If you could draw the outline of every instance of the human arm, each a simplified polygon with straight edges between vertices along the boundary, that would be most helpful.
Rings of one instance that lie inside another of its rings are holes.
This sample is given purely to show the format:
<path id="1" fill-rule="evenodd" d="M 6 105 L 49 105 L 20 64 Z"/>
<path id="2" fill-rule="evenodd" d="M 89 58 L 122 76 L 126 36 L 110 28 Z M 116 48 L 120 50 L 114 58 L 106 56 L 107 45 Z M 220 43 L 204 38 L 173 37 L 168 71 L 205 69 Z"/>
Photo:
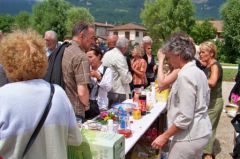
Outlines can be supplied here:
<path id="1" fill-rule="evenodd" d="M 80 56 L 76 56 L 73 61 L 73 68 L 75 79 L 77 86 L 77 91 L 79 98 L 80 101 L 83 105 L 85 110 L 88 110 L 89 108 L 89 93 L 88 86 L 87 86 L 90 82 L 90 68 L 89 63 L 87 58 L 84 53 L 84 55 Z"/>
<path id="2" fill-rule="evenodd" d="M 68 142 L 67 140 L 68 145 L 79 146 L 82 142 L 82 136 L 79 128 L 76 121 L 75 113 L 74 113 L 72 105 L 70 104 L 69 107 L 69 112 L 68 121 L 69 119 L 68 128 Z M 70 103 L 70 101 L 68 102 Z"/>
<path id="3" fill-rule="evenodd" d="M 84 106 L 85 111 L 89 109 L 89 91 L 87 85 L 88 84 L 81 84 L 83 85 L 78 85 L 77 88 L 79 90 L 77 90 L 79 98 L 81 102 Z"/>
<path id="4" fill-rule="evenodd" d="M 179 108 L 178 115 L 173 121 L 174 124 L 178 127 L 182 129 L 188 129 L 194 118 L 197 98 L 197 86 L 195 78 L 191 77 L 195 75 L 190 72 L 187 74 L 186 75 L 186 71 L 184 75 L 180 75 L 179 74 L 180 78 L 178 78 L 175 84 L 177 84 L 177 87 L 173 87 L 171 91 L 175 100 L 173 101 L 175 105 Z"/>
<path id="5" fill-rule="evenodd" d="M 170 87 L 170 86 L 177 78 L 178 73 L 180 69 L 175 69 L 169 73 L 170 74 L 165 75 L 163 69 L 164 64 L 165 54 L 162 53 L 161 48 L 158 52 L 158 59 L 159 63 L 158 70 L 158 78 L 157 76 L 158 81 L 158 85 L 160 90 L 162 90 Z"/>
<path id="6" fill-rule="evenodd" d="M 174 104 L 178 109 L 177 116 L 173 119 L 173 123 L 167 131 L 165 132 L 157 138 L 156 138 L 152 144 L 153 148 L 160 148 L 164 146 L 171 136 L 174 136 L 181 131 L 184 130 L 188 129 L 190 124 L 191 124 L 194 117 L 194 115 L 196 95 L 195 85 L 189 77 L 185 76 L 181 76 L 176 82 L 173 87 L 172 90 L 172 100 L 170 103 Z M 170 105 L 170 106 L 174 106 L 172 105 Z"/>
<path id="7" fill-rule="evenodd" d="M 132 76 L 130 71 L 129 71 L 127 63 L 125 58 L 124 56 L 121 58 L 119 58 L 113 62 L 115 63 L 113 67 L 115 67 L 115 68 L 119 74 L 120 78 L 121 78 L 121 82 L 124 84 L 129 84 L 132 80 Z"/>
<path id="8" fill-rule="evenodd" d="M 113 79 L 112 74 L 112 70 L 109 68 L 107 68 L 106 71 L 103 76 L 100 82 L 98 82 L 99 87 L 101 87 L 104 91 L 109 92 L 112 88 L 112 77 Z"/>
<path id="9" fill-rule="evenodd" d="M 140 67 L 138 67 L 138 63 L 132 63 L 132 69 L 133 71 L 138 77 L 143 78 L 144 77 L 146 73 L 147 65 L 146 61 L 143 59 L 141 59 L 140 63 Z"/>
<path id="10" fill-rule="evenodd" d="M 211 69 L 211 73 L 209 78 L 208 81 L 209 87 L 211 88 L 215 87 L 219 78 L 219 73 L 220 75 L 219 70 L 219 69 L 217 65 L 218 64 L 213 64 L 215 65 L 212 65 L 210 69 Z"/>
<path id="11" fill-rule="evenodd" d="M 168 142 L 169 138 L 173 136 L 177 133 L 181 131 L 181 129 L 177 127 L 177 126 L 173 124 L 170 128 L 166 129 L 168 130 L 166 131 L 162 134 L 157 137 L 152 143 L 151 146 L 156 149 L 160 149 Z"/>

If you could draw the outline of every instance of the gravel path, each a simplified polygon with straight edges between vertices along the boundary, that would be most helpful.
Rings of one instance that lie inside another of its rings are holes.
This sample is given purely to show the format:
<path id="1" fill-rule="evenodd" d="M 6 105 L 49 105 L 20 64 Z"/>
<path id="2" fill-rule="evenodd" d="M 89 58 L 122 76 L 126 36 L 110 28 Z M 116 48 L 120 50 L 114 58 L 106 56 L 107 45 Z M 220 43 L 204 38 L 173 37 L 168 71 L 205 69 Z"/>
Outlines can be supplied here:
<path id="1" fill-rule="evenodd" d="M 218 126 L 216 137 L 216 141 L 214 149 L 214 151 L 216 155 L 216 159 L 232 159 L 232 157 L 230 155 L 233 149 L 233 138 L 234 130 L 231 124 L 231 118 L 230 118 L 223 112 L 221 116 L 219 125 Z M 227 98 L 228 100 L 229 93 L 231 90 L 234 84 L 234 82 L 223 82 L 222 89 L 223 89 L 222 94 L 223 92 L 224 106 L 228 102 Z"/>

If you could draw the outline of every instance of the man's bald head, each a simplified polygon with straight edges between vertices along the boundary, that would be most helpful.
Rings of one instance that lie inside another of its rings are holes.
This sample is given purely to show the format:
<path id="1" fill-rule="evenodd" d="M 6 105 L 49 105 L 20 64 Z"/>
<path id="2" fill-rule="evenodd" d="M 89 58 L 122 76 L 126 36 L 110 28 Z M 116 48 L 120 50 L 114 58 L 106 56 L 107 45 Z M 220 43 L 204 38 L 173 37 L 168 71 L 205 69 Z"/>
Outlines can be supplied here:
<path id="1" fill-rule="evenodd" d="M 108 48 L 112 48 L 116 47 L 117 39 L 118 41 L 118 36 L 116 35 L 109 35 L 107 38 L 107 42 Z"/>

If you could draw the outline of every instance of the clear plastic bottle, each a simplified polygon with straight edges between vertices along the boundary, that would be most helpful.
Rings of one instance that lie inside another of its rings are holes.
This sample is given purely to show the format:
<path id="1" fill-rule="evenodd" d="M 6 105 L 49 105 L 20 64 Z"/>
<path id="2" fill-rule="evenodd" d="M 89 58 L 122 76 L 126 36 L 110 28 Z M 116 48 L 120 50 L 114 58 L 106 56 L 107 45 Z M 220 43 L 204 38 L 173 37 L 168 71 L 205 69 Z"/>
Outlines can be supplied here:
<path id="1" fill-rule="evenodd" d="M 111 119 L 109 119 L 107 124 L 107 128 L 108 132 L 110 132 L 114 133 L 114 129 L 113 120 Z"/>
<path id="2" fill-rule="evenodd" d="M 125 110 L 124 111 L 122 107 L 120 107 L 119 112 L 119 126 L 118 133 L 124 135 L 126 138 L 131 136 L 132 132 L 131 133 L 130 124 L 129 115 Z"/>
<path id="3" fill-rule="evenodd" d="M 153 106 L 156 102 L 156 93 L 155 86 L 155 82 L 151 82 L 151 93 L 152 101 L 151 99 Z"/>

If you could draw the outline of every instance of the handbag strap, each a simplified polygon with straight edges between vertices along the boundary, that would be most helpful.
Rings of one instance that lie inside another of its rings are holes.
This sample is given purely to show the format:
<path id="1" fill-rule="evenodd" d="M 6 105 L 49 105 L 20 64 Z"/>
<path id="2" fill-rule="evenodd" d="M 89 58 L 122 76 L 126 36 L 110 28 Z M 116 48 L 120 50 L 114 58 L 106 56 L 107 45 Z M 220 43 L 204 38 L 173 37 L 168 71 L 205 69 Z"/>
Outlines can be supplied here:
<path id="1" fill-rule="evenodd" d="M 47 105 L 39 122 L 30 139 L 29 140 L 29 141 L 23 153 L 22 158 L 24 157 L 34 142 L 36 138 L 44 123 L 46 119 L 50 109 L 52 105 L 52 98 L 54 94 L 55 90 L 54 86 L 52 85 L 54 84 L 50 84 L 51 89 L 50 96 L 48 100 Z"/>

